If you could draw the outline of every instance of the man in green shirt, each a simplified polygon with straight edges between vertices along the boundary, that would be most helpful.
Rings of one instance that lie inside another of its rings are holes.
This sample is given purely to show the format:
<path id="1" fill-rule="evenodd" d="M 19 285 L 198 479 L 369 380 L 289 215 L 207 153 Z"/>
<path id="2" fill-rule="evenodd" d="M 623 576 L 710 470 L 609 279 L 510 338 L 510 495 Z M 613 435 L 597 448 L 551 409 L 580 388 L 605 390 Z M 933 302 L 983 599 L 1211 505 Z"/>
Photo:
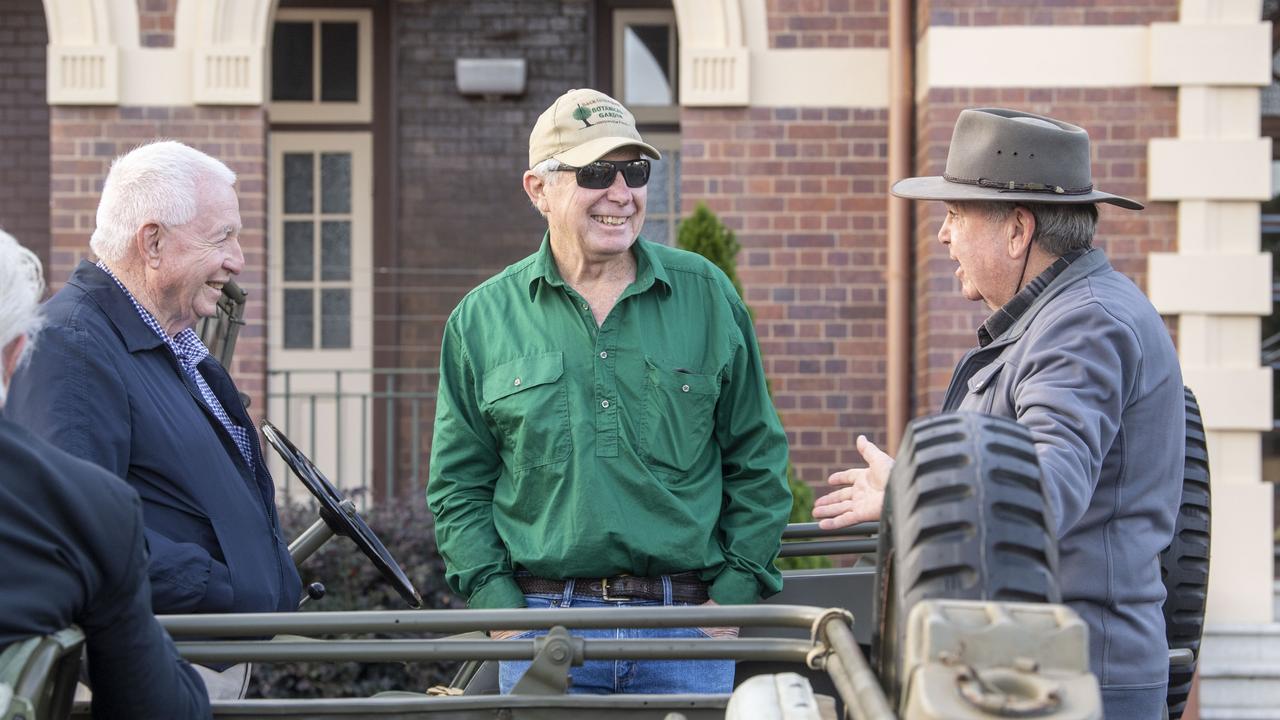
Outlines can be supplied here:
<path id="1" fill-rule="evenodd" d="M 582 88 L 564 94 L 539 118 L 532 132 L 524 189 L 549 226 L 538 251 L 470 291 L 445 324 L 428 493 L 449 584 L 475 608 L 753 603 L 781 589 L 781 575 L 773 566 L 792 501 L 785 480 L 788 447 L 767 389 L 750 315 L 725 274 L 701 256 L 644 241 L 641 237 L 650 161 L 661 156 L 638 135 L 631 112 L 605 94 Z M 584 692 L 727 692 L 732 686 L 732 661 L 591 662 L 573 671 L 574 689 Z M 684 637 L 735 632 L 725 628 L 583 631 L 586 637 Z M 508 691 L 528 663 L 502 663 L 501 686 Z"/>

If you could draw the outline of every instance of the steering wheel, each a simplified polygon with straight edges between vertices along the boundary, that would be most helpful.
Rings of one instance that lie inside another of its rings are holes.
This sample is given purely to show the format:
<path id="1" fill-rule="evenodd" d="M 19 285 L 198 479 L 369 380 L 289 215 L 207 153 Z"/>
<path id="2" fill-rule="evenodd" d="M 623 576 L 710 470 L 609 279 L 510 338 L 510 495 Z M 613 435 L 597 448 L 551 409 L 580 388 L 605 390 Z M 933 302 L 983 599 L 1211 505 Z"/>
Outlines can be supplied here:
<path id="1" fill-rule="evenodd" d="M 262 431 L 267 441 L 279 454 L 294 473 L 320 504 L 320 515 L 334 534 L 349 537 L 371 561 L 381 574 L 411 607 L 420 608 L 423 602 L 420 594 L 384 545 L 355 509 L 354 505 L 346 500 L 309 458 L 303 453 L 281 432 L 269 422 L 263 420 Z"/>

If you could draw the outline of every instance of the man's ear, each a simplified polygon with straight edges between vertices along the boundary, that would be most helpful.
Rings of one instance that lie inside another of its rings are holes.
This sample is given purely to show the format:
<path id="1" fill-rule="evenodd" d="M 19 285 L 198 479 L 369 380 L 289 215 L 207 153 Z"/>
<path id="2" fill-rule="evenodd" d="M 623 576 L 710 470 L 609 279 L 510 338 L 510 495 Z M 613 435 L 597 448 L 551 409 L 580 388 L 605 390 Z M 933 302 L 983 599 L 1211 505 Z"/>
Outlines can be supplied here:
<path id="1" fill-rule="evenodd" d="M 1034 214 L 1025 207 L 1017 205 L 1008 221 L 1007 250 L 1011 259 L 1020 260 L 1024 258 L 1024 254 L 1031 251 L 1033 237 L 1035 233 L 1036 221 Z"/>
<path id="2" fill-rule="evenodd" d="M 162 241 L 162 234 L 160 224 L 153 222 L 148 222 L 137 230 L 133 239 L 135 248 L 146 265 L 154 269 L 159 266 Z"/>
<path id="3" fill-rule="evenodd" d="M 540 213 L 545 216 L 549 209 L 547 203 L 546 192 L 548 185 L 547 181 L 531 170 L 525 172 L 523 179 L 523 187 L 531 202 Z"/>

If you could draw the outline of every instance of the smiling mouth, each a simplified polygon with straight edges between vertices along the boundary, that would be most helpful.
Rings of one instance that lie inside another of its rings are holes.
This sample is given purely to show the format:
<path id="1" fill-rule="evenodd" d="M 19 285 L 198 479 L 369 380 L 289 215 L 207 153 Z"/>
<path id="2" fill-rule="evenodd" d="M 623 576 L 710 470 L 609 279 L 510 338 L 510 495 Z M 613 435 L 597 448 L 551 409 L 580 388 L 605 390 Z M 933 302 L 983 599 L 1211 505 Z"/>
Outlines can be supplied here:
<path id="1" fill-rule="evenodd" d="M 208 286 L 220 292 L 221 292 L 225 284 L 224 282 L 217 282 L 211 281 L 204 283 Z"/>
<path id="2" fill-rule="evenodd" d="M 625 225 L 628 219 L 628 217 L 596 215 L 592 215 L 592 219 L 602 224 L 615 227 Z"/>

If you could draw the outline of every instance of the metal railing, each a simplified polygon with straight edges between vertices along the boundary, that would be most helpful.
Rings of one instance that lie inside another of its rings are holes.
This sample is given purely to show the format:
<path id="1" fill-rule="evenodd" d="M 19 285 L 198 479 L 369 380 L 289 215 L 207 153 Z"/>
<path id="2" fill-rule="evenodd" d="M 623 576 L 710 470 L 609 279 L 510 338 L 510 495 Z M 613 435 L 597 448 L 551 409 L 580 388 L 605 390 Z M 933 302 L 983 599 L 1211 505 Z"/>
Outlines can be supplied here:
<path id="1" fill-rule="evenodd" d="M 266 417 L 284 432 L 339 488 L 352 495 L 363 508 L 371 501 L 375 484 L 380 497 L 392 498 L 407 488 L 416 489 L 425 485 L 423 454 L 424 433 L 434 406 L 436 369 L 387 368 L 379 369 L 290 369 L 268 370 Z M 295 493 L 306 493 L 274 454 L 268 458 L 285 500 L 297 500 Z"/>

